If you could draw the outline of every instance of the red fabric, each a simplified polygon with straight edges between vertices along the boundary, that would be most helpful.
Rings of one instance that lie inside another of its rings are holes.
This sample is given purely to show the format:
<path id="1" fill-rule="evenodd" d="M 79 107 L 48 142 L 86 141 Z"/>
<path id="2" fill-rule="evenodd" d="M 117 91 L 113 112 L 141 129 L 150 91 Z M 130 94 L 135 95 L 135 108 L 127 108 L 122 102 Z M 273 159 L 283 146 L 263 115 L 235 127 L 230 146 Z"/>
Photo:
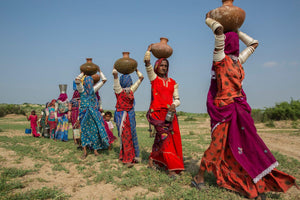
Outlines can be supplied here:
<path id="1" fill-rule="evenodd" d="M 57 126 L 56 121 L 48 121 L 48 122 L 50 129 L 50 138 L 53 139 L 55 138 L 56 124 Z"/>
<path id="2" fill-rule="evenodd" d="M 173 102 L 173 99 L 174 87 L 176 84 L 176 83 L 173 79 L 169 78 L 166 80 L 157 76 L 157 78 L 151 82 L 152 88 L 151 100 L 150 109 L 152 111 L 159 110 L 163 108 L 169 108 Z"/>
<path id="3" fill-rule="evenodd" d="M 131 89 L 129 93 L 124 92 L 126 91 L 124 89 L 121 93 L 117 94 L 116 95 L 117 102 L 116 105 L 116 109 L 118 112 L 123 111 L 130 111 L 132 108 L 134 104 L 134 96 L 132 90 L 131 92 Z"/>
<path id="4" fill-rule="evenodd" d="M 38 134 L 36 130 L 37 124 L 37 115 L 30 115 L 28 119 L 30 120 L 32 132 L 33 137 L 38 137 L 41 135 L 39 134 Z"/>
<path id="5" fill-rule="evenodd" d="M 162 133 L 158 133 L 156 134 L 150 157 L 155 162 L 162 164 L 166 166 L 168 170 L 173 171 L 179 172 L 185 169 L 184 168 L 182 153 L 182 148 L 180 132 L 178 122 L 176 115 L 175 114 L 172 124 L 173 131 L 162 140 Z M 151 99 L 150 110 L 150 116 L 155 120 L 159 120 L 164 122 L 168 109 L 173 102 L 174 87 L 176 83 L 173 79 L 169 78 L 167 80 L 160 78 L 158 75 L 157 78 L 151 82 L 152 95 Z M 159 130 L 158 126 L 155 126 L 156 130 Z"/>
<path id="6" fill-rule="evenodd" d="M 134 162 L 135 154 L 132 138 L 130 124 L 129 116 L 127 114 L 126 118 L 123 123 L 123 129 L 121 137 L 122 146 L 120 151 L 119 158 L 124 163 L 130 163 Z"/>
<path id="7" fill-rule="evenodd" d="M 215 99 L 218 100 L 222 99 L 222 100 L 227 102 L 224 102 L 219 105 L 221 106 L 234 102 L 233 98 L 242 96 L 241 89 L 242 91 L 242 82 L 245 76 L 244 70 L 242 66 L 239 61 L 235 64 L 229 56 L 225 55 L 224 59 L 218 62 L 214 62 L 213 65 L 215 70 L 217 82 L 217 93 Z"/>
<path id="8" fill-rule="evenodd" d="M 175 171 L 178 173 L 183 170 L 184 170 L 184 166 L 182 152 L 182 146 L 180 133 L 177 116 L 175 114 L 172 124 L 173 129 L 172 133 L 167 135 L 162 141 L 162 137 L 161 139 L 162 134 L 159 134 L 157 131 L 155 138 L 150 157 L 153 161 L 158 163 L 159 164 L 163 164 L 170 171 Z M 151 117 L 157 120 L 159 120 L 164 121 L 167 111 L 165 108 L 164 110 L 160 110 L 155 112 L 150 113 Z"/>

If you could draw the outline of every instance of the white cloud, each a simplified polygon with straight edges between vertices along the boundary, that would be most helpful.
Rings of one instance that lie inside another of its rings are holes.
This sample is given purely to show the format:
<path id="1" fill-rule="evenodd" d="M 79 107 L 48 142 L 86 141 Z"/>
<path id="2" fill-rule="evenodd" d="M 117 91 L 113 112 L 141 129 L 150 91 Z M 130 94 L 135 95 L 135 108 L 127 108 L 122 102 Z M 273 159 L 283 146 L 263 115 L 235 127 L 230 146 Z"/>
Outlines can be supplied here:
<path id="1" fill-rule="evenodd" d="M 279 63 L 278 63 L 274 61 L 270 61 L 263 64 L 264 68 L 265 67 L 271 68 L 277 66 L 278 66 Z"/>

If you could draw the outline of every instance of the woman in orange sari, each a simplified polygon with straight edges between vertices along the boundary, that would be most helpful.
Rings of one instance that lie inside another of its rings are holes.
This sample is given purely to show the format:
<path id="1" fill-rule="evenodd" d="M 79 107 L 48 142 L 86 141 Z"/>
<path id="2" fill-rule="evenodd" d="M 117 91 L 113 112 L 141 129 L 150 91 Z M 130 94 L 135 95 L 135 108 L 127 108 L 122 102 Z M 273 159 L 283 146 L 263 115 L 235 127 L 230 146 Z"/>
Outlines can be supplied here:
<path id="1" fill-rule="evenodd" d="M 154 142 L 149 160 L 149 167 L 155 168 L 153 162 L 161 166 L 165 166 L 168 171 L 168 175 L 173 178 L 184 169 L 181 139 L 178 121 L 176 114 L 176 109 L 180 104 L 178 89 L 178 85 L 173 79 L 168 77 L 169 63 L 167 59 L 163 58 L 156 61 L 154 68 L 150 65 L 150 56 L 151 46 L 150 44 L 144 58 L 147 74 L 151 84 L 151 102 L 149 110 L 147 114 L 148 121 L 155 127 L 156 133 Z M 167 121 L 166 120 L 167 113 L 174 114 L 174 118 Z"/>
<path id="2" fill-rule="evenodd" d="M 205 171 L 213 172 L 217 180 L 217 185 L 239 193 L 249 198 L 265 199 L 264 193 L 270 191 L 281 192 L 285 192 L 295 184 L 295 178 L 276 169 L 278 163 L 270 151 L 258 135 L 251 114 L 251 109 L 246 100 L 246 95 L 242 88 L 242 82 L 245 75 L 242 65 L 253 52 L 258 45 L 258 41 L 240 31 L 223 33 L 223 26 L 216 21 L 210 18 L 208 13 L 206 23 L 213 31 L 215 35 L 215 48 L 213 58 L 212 76 L 211 83 L 207 98 L 207 106 L 208 112 L 211 118 L 211 136 L 212 140 L 210 146 L 205 152 L 202 158 L 199 171 L 192 181 L 192 186 L 201 189 L 205 187 L 204 176 Z M 248 46 L 245 50 L 239 53 L 239 38 Z"/>

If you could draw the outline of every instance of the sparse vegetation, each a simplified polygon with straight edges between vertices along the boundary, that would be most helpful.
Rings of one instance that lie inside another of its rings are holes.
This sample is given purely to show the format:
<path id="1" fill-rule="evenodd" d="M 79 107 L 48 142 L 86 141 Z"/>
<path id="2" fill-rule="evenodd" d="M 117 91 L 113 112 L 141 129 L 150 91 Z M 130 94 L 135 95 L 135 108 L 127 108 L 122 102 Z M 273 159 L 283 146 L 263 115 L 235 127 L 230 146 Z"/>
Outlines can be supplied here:
<path id="1" fill-rule="evenodd" d="M 111 151 L 103 150 L 98 152 L 102 155 L 98 157 L 93 156 L 93 152 L 89 152 L 88 157 L 84 160 L 79 159 L 82 153 L 73 143 L 71 133 L 69 136 L 70 142 L 58 142 L 44 138 L 35 138 L 24 134 L 23 130 L 28 126 L 28 122 L 23 116 L 12 118 L 0 118 L 0 127 L 3 131 L 0 135 L 0 151 L 9 153 L 0 155 L 0 199 L 72 199 L 77 194 L 83 191 L 94 190 L 95 187 L 104 188 L 110 184 L 110 189 L 104 192 L 116 199 L 211 199 L 247 199 L 237 194 L 218 187 L 214 176 L 210 173 L 205 174 L 208 190 L 200 192 L 190 186 L 191 178 L 197 173 L 201 157 L 210 143 L 210 135 L 209 120 L 206 114 L 199 114 L 180 112 L 179 121 L 181 131 L 184 160 L 186 170 L 175 180 L 170 179 L 162 168 L 157 171 L 147 168 L 148 159 L 150 154 L 154 138 L 149 138 L 148 125 L 146 118 L 146 112 L 136 112 L 137 130 L 140 149 L 141 163 L 130 169 L 118 162 L 119 150 L 119 140 L 114 144 Z M 277 121 L 268 121 L 273 127 L 269 128 L 266 123 L 261 125 L 264 134 L 274 134 L 279 141 L 281 137 L 293 137 L 296 144 L 300 137 L 299 130 L 294 128 L 299 127 L 299 121 L 290 121 L 280 126 Z M 277 151 L 272 151 L 280 164 L 278 169 L 295 176 L 298 181 L 300 177 L 299 160 Z M 296 193 L 290 192 L 286 194 L 280 193 L 268 193 L 268 199 L 296 199 L 300 192 L 296 191 Z M 91 198 L 98 199 L 107 199 L 100 193 Z M 79 199 L 85 199 L 89 196 L 75 197 Z M 113 135 L 118 135 L 115 127 Z M 30 165 L 24 165 L 28 161 Z M 282 127 L 285 131 L 283 135 Z"/>

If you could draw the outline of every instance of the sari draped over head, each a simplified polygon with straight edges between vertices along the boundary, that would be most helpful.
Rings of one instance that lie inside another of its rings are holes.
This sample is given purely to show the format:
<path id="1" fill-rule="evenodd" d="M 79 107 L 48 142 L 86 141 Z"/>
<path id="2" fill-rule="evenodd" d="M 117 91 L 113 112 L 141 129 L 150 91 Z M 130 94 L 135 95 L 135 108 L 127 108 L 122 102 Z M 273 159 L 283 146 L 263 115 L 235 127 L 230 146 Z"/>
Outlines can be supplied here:
<path id="1" fill-rule="evenodd" d="M 154 69 L 154 71 L 157 75 L 158 73 L 158 67 L 160 66 L 161 62 L 165 60 L 166 61 L 168 66 L 167 65 L 167 70 L 166 77 L 168 77 L 169 65 L 169 61 L 165 58 L 161 58 L 159 59 L 155 62 Z"/>
<path id="2" fill-rule="evenodd" d="M 154 125 L 156 132 L 154 143 L 152 147 L 152 151 L 150 157 L 154 162 L 162 166 L 164 166 L 170 171 L 174 171 L 178 173 L 185 169 L 184 168 L 181 139 L 178 121 L 176 113 L 172 122 L 170 123 L 165 122 L 165 118 L 168 111 L 169 106 L 173 103 L 173 97 L 174 87 L 177 83 L 172 79 L 168 77 L 169 63 L 166 58 L 160 58 L 155 62 L 154 71 L 158 75 L 158 68 L 164 59 L 167 63 L 167 68 L 166 79 L 163 79 L 158 76 L 151 83 L 151 102 L 149 110 L 147 114 L 147 118 L 150 124 Z"/>
<path id="3" fill-rule="evenodd" d="M 84 91 L 80 95 L 80 101 L 79 116 L 81 132 L 81 136 L 82 146 L 90 145 L 94 150 L 103 149 L 107 149 L 109 145 L 108 138 L 107 134 L 105 130 L 105 126 L 103 118 L 99 110 L 99 104 L 94 91 L 93 86 L 93 80 L 91 76 L 86 76 L 83 81 Z"/>
<path id="4" fill-rule="evenodd" d="M 79 114 L 80 95 L 76 87 L 76 83 L 74 88 L 74 86 L 75 81 L 73 81 L 73 89 L 74 89 L 73 96 L 70 102 L 71 106 L 71 121 L 73 129 L 77 129 L 80 127 L 75 127 L 75 124 L 78 118 Z"/>
<path id="5" fill-rule="evenodd" d="M 251 114 L 251 108 L 247 102 L 246 93 L 241 89 L 241 95 L 233 99 L 233 102 L 226 104 L 216 104 L 216 95 L 218 91 L 217 79 L 212 77 L 210 86 L 207 97 L 207 110 L 211 120 L 211 132 L 212 141 L 209 148 L 205 152 L 199 167 L 203 170 L 213 171 L 217 179 L 217 183 L 222 187 L 236 191 L 250 198 L 256 197 L 259 193 L 263 193 L 269 191 L 286 191 L 295 181 L 292 177 L 274 168 L 279 165 L 271 152 L 257 133 Z M 238 56 L 238 38 L 237 33 L 226 33 L 225 50 L 226 55 L 224 60 L 232 58 L 229 55 Z M 224 67 L 221 61 L 213 63 L 212 71 L 215 71 L 217 67 Z M 234 81 L 239 81 L 234 77 L 229 77 Z M 288 186 L 284 186 L 285 183 L 289 183 Z M 231 64 L 236 66 L 232 60 Z M 233 66 L 224 66 L 228 68 Z M 230 97 L 224 97 L 225 100 Z M 221 63 L 220 66 L 216 63 Z M 231 58 L 226 57 L 227 55 Z"/>
<path id="6" fill-rule="evenodd" d="M 120 84 L 123 89 L 122 93 L 116 94 L 117 101 L 115 114 L 114 116 L 114 120 L 116 124 L 118 131 L 119 137 L 121 138 L 120 143 L 120 148 L 121 148 L 120 152 L 119 159 L 123 161 L 123 163 L 129 163 L 133 162 L 138 158 L 140 153 L 137 135 L 136 132 L 136 124 L 134 106 L 135 102 L 133 93 L 130 88 L 133 82 L 130 75 L 120 75 Z"/>
<path id="7" fill-rule="evenodd" d="M 69 126 L 68 119 L 68 108 L 69 104 L 68 97 L 66 93 L 61 93 L 58 98 L 56 102 L 58 103 L 58 107 L 57 118 L 58 116 L 57 126 L 55 134 L 55 139 L 57 139 L 63 141 L 68 141 L 68 130 Z"/>

